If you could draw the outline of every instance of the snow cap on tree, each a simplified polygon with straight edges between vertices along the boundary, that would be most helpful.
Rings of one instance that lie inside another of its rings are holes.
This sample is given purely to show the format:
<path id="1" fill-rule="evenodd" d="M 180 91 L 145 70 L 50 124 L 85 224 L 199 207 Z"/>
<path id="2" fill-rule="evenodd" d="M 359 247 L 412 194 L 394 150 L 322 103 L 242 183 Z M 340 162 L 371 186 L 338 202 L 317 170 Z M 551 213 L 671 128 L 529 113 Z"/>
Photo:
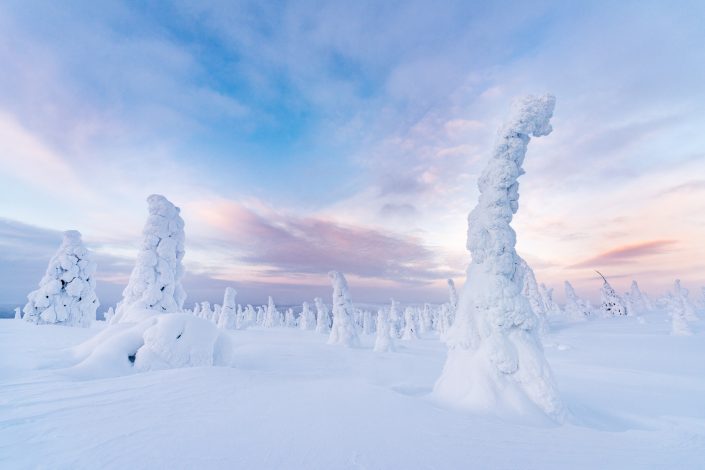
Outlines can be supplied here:
<path id="1" fill-rule="evenodd" d="M 316 309 L 316 332 L 319 333 L 328 334 L 330 331 L 330 319 L 328 309 L 320 297 L 315 297 L 314 302 Z"/>
<path id="2" fill-rule="evenodd" d="M 184 272 L 182 262 L 184 255 L 184 222 L 180 215 L 180 210 L 162 195 L 152 195 L 147 198 L 149 215 L 143 230 L 143 239 L 134 269 L 131 274 L 128 284 L 123 293 L 123 300 L 118 304 L 112 323 L 132 321 L 129 315 L 130 309 L 151 310 L 157 313 L 168 313 L 181 312 L 186 295 L 181 283 Z"/>
<path id="3" fill-rule="evenodd" d="M 56 254 L 52 258 L 44 275 L 39 284 L 39 288 L 28 295 L 28 302 L 24 307 L 24 320 L 39 324 L 58 324 L 87 327 L 95 320 L 97 308 L 100 304 L 95 293 L 95 277 L 96 265 L 91 259 L 90 254 L 82 242 L 80 232 L 73 230 L 64 232 L 62 244 Z"/>
<path id="4" fill-rule="evenodd" d="M 598 273 L 604 281 L 601 291 L 601 298 L 602 302 L 600 307 L 601 311 L 604 316 L 621 316 L 627 314 L 627 310 L 623 300 L 610 285 L 605 277 L 599 272 Z"/>
<path id="5" fill-rule="evenodd" d="M 460 296 L 456 316 L 446 340 L 449 350 L 443 372 L 435 386 L 435 394 L 444 401 L 478 412 L 514 417 L 546 416 L 561 421 L 565 411 L 559 396 L 537 332 L 537 318 L 522 291 L 524 283 L 520 260 L 516 252 L 516 235 L 510 224 L 518 208 L 519 190 L 518 177 L 524 173 L 522 167 L 530 137 L 547 135 L 551 130 L 550 121 L 556 100 L 550 95 L 526 97 L 516 102 L 511 116 L 501 129 L 492 155 L 478 181 L 480 194 L 478 203 L 468 217 L 467 247 L 473 257 L 467 269 L 467 281 Z"/>
<path id="6" fill-rule="evenodd" d="M 332 303 L 333 323 L 328 341 L 328 344 L 338 344 L 353 347 L 359 345 L 359 340 L 356 328 L 353 321 L 353 306 L 350 297 L 347 282 L 343 274 L 336 271 L 332 271 L 328 273 L 333 287 Z"/>

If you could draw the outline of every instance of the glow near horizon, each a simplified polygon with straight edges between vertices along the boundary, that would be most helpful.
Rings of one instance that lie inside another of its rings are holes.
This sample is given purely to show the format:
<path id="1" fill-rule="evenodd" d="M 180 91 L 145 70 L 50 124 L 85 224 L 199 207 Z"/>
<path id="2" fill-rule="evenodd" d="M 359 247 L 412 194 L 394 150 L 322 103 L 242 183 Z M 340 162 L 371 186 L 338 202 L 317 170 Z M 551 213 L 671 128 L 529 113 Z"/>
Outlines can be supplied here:
<path id="1" fill-rule="evenodd" d="M 392 7 L 327 3 L 322 6 L 241 4 L 235 9 L 216 5 L 103 3 L 100 8 L 79 2 L 63 8 L 10 3 L 0 6 L 0 57 L 9 71 L 0 78 L 1 217 L 48 229 L 78 228 L 96 251 L 119 258 L 133 257 L 145 215 L 145 197 L 161 192 L 181 208 L 187 225 L 187 268 L 193 272 L 236 284 L 264 283 L 275 296 L 285 285 L 325 286 L 325 270 L 336 268 L 341 254 L 358 260 L 348 271 L 354 296 L 363 300 L 384 295 L 442 298 L 447 274 L 461 280 L 468 257 L 465 247 L 466 216 L 477 200 L 476 178 L 490 152 L 494 135 L 514 96 L 547 90 L 558 96 L 553 135 L 531 142 L 520 187 L 520 210 L 514 222 L 520 252 L 533 266 L 540 280 L 560 290 L 564 278 L 573 281 L 584 296 L 597 290 L 591 268 L 604 268 L 622 290 L 634 277 L 649 289 L 664 289 L 676 276 L 692 287 L 705 283 L 705 263 L 700 242 L 705 234 L 705 111 L 705 56 L 701 48 L 705 35 L 697 21 L 705 12 L 696 2 L 667 6 L 644 2 L 574 6 L 545 2 L 484 6 L 461 2 L 440 10 L 429 3 L 405 2 Z M 278 252 L 276 244 L 322 258 L 314 261 Z M 0 292 L 0 297 L 14 301 L 17 292 Z M 110 282 L 122 282 L 120 274 L 111 273 Z M 391 264 L 382 270 L 375 262 Z"/>

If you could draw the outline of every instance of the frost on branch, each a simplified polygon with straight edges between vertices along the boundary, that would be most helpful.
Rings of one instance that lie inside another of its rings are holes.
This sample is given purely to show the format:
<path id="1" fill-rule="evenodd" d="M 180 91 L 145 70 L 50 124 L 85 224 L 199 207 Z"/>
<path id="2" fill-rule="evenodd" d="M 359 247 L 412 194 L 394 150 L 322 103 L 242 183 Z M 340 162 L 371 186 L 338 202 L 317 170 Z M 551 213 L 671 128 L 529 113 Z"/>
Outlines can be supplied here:
<path id="1" fill-rule="evenodd" d="M 96 264 L 92 261 L 89 253 L 81 239 L 81 234 L 77 231 L 72 230 L 64 232 L 62 244 L 57 252 L 51 260 L 45 273 L 39 284 L 39 288 L 28 295 L 28 302 L 24 307 L 24 319 L 30 322 L 38 324 L 56 324 L 89 327 L 96 317 L 96 311 L 99 305 L 95 292 L 95 278 Z"/>
<path id="2" fill-rule="evenodd" d="M 348 289 L 347 281 L 342 273 L 332 270 L 329 274 L 333 288 L 333 323 L 328 341 L 328 344 L 338 344 L 351 347 L 359 345 L 359 340 L 356 328 L 353 319 L 353 308 Z"/>
<path id="3" fill-rule="evenodd" d="M 138 320 L 129 316 L 130 309 L 153 311 L 155 313 L 166 313 L 181 312 L 186 295 L 181 284 L 183 273 L 182 260 L 184 256 L 184 223 L 179 214 L 181 210 L 161 195 L 152 195 L 147 198 L 149 215 L 143 231 L 143 239 L 136 263 L 124 292 L 122 301 L 118 303 L 112 323 L 128 322 Z"/>
<path id="4" fill-rule="evenodd" d="M 524 173 L 522 165 L 531 136 L 546 136 L 551 130 L 550 122 L 555 101 L 551 95 L 536 97 L 530 96 L 516 102 L 511 117 L 501 129 L 492 155 L 478 182 L 480 193 L 478 204 L 469 215 L 467 247 L 473 256 L 467 270 L 467 280 L 460 297 L 455 320 L 447 336 L 449 351 L 444 370 L 435 387 L 436 396 L 451 404 L 481 413 L 489 413 L 513 417 L 546 416 L 561 421 L 565 412 L 557 391 L 537 333 L 537 318 L 523 293 L 523 272 L 515 249 L 516 235 L 510 224 L 518 208 L 518 177 Z"/>

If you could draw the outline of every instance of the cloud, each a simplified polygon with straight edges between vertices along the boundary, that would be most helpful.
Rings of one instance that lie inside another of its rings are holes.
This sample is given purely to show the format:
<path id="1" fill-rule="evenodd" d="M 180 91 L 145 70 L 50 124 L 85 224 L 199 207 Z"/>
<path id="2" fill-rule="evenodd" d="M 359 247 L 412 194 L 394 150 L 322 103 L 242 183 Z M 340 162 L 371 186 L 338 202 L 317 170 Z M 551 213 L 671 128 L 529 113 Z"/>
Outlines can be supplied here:
<path id="1" fill-rule="evenodd" d="M 386 203 L 381 207 L 380 212 L 381 217 L 387 217 L 406 218 L 414 216 L 417 212 L 416 208 L 412 205 L 407 203 L 397 204 L 390 203 Z"/>
<path id="2" fill-rule="evenodd" d="M 655 240 L 634 244 L 625 245 L 615 248 L 584 261 L 569 267 L 574 268 L 598 268 L 604 265 L 612 265 L 632 262 L 648 256 L 657 255 L 667 253 L 672 246 L 678 243 L 676 240 Z"/>
<path id="3" fill-rule="evenodd" d="M 683 192 L 688 193 L 705 190 L 705 180 L 693 180 L 685 183 L 676 185 L 666 189 L 661 192 L 656 196 L 664 196 Z"/>

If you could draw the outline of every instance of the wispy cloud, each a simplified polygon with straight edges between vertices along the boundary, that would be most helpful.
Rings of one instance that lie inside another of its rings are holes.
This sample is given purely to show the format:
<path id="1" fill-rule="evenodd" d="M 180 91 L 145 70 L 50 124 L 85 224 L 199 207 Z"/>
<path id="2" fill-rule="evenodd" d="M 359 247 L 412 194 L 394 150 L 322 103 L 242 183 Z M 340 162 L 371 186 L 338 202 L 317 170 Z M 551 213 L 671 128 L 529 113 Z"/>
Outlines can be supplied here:
<path id="1" fill-rule="evenodd" d="M 599 268 L 600 266 L 611 265 L 626 263 L 645 258 L 645 257 L 667 253 L 677 244 L 677 240 L 655 240 L 651 241 L 619 246 L 589 259 L 571 266 L 573 268 Z"/>

